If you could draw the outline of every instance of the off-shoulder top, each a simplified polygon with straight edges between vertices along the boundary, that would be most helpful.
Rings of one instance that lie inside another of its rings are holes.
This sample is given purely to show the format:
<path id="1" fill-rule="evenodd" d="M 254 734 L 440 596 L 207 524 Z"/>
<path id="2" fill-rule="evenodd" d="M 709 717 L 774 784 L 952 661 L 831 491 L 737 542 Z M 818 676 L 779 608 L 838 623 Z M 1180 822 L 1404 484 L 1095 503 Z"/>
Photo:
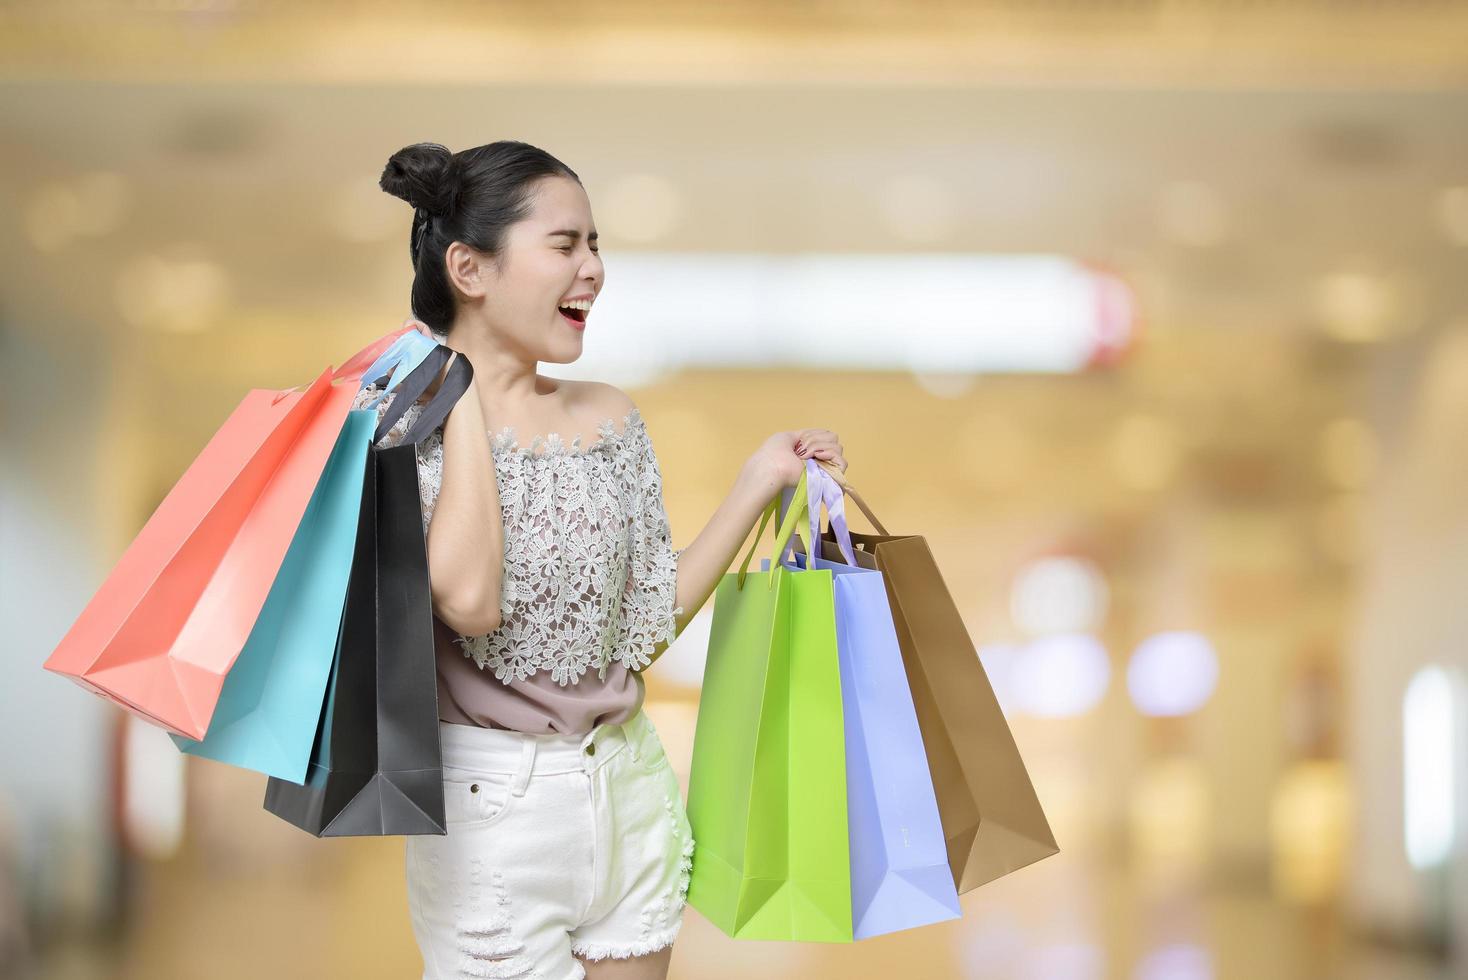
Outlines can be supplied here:
<path id="1" fill-rule="evenodd" d="M 567 445 L 558 433 L 535 436 L 528 447 L 519 445 L 512 426 L 489 432 L 504 526 L 504 566 L 499 629 L 480 636 L 462 636 L 434 616 L 440 719 L 453 723 L 536 733 L 587 733 L 598 724 L 626 722 L 641 706 L 645 688 L 640 672 L 660 642 L 673 640 L 676 632 L 676 578 L 680 549 L 674 551 L 662 495 L 661 470 L 644 421 L 635 405 L 618 430 L 610 417 L 599 423 L 599 438 L 583 448 L 579 434 Z M 424 528 L 429 528 L 442 482 L 442 425 L 420 441 L 416 451 Z M 418 402 L 384 437 L 379 446 L 397 445 L 422 412 Z M 370 386 L 357 395 L 353 408 L 370 408 L 382 389 Z M 375 406 L 379 420 L 395 396 L 390 392 Z"/>

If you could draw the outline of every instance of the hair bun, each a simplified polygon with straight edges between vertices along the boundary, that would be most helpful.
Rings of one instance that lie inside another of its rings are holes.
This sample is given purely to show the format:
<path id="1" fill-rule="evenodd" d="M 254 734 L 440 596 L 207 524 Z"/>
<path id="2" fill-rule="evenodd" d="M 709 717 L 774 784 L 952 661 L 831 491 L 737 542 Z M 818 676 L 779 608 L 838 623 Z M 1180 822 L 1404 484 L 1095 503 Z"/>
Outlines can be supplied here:
<path id="1" fill-rule="evenodd" d="M 454 155 L 447 147 L 436 143 L 416 143 L 400 149 L 391 156 L 380 178 L 379 185 L 382 190 L 436 216 L 445 216 L 452 212 L 456 190 L 452 174 Z"/>

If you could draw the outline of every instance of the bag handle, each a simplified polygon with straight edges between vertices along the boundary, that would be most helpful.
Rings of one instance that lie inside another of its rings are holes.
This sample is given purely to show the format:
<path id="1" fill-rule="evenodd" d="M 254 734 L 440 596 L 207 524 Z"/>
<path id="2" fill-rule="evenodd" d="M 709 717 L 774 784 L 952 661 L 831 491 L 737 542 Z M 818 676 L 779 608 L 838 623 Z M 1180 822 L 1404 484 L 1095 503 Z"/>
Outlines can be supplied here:
<path id="1" fill-rule="evenodd" d="M 808 458 L 807 463 L 813 461 L 823 469 L 841 490 L 843 494 L 851 497 L 879 534 L 886 536 L 891 536 L 861 497 L 854 486 L 836 466 L 828 461 Z"/>
<path id="2" fill-rule="evenodd" d="M 843 488 L 829 472 L 820 465 L 822 461 L 810 457 L 806 461 L 807 474 L 811 477 L 807 485 L 810 545 L 807 549 L 806 567 L 811 568 L 810 562 L 817 555 L 820 539 L 820 511 L 823 502 L 828 513 L 830 526 L 834 533 L 846 564 L 852 567 L 857 567 L 845 514 Z"/>
<path id="3" fill-rule="evenodd" d="M 380 383 L 383 391 L 365 407 L 375 409 L 381 402 L 438 344 L 415 330 L 410 330 L 398 338 L 388 350 L 379 357 L 366 372 L 360 385 L 363 389 Z"/>
<path id="4" fill-rule="evenodd" d="M 841 490 L 844 495 L 850 496 L 874 527 L 879 535 L 891 536 L 859 494 L 856 488 L 835 464 L 825 460 L 811 458 L 807 459 L 807 463 L 814 462 L 830 477 Z M 843 522 L 845 517 L 843 508 Z M 838 544 L 840 533 L 838 530 Z"/>
<path id="5" fill-rule="evenodd" d="M 778 560 L 800 516 L 807 510 L 808 506 L 805 490 L 807 478 L 803 471 L 795 488 L 795 503 L 786 514 L 778 529 L 776 537 L 776 546 L 771 563 L 771 572 L 779 566 Z M 738 587 L 742 589 L 755 550 L 771 517 L 776 515 L 780 500 L 778 492 L 766 507 L 762 515 L 759 527 L 741 563 L 738 575 Z M 772 586 L 775 575 L 771 575 L 767 584 Z"/>
<path id="6" fill-rule="evenodd" d="M 742 589 L 747 572 L 747 568 L 759 539 L 762 537 L 765 527 L 771 517 L 775 515 L 778 505 L 778 494 L 766 507 L 762 514 L 759 526 L 741 564 L 738 576 L 738 587 Z"/>
<path id="7" fill-rule="evenodd" d="M 452 358 L 454 362 L 440 388 L 403 441 L 407 443 L 416 443 L 442 423 L 459 399 L 467 390 L 472 379 L 472 367 L 467 358 L 445 346 L 437 345 L 394 391 L 394 398 L 384 414 L 374 435 L 373 445 L 382 440 L 423 394 L 442 371 L 444 364 Z"/>
<path id="8" fill-rule="evenodd" d="M 473 377 L 472 363 L 461 353 L 452 362 L 443 383 L 406 436 L 404 442 L 416 444 L 441 425 L 469 388 Z"/>

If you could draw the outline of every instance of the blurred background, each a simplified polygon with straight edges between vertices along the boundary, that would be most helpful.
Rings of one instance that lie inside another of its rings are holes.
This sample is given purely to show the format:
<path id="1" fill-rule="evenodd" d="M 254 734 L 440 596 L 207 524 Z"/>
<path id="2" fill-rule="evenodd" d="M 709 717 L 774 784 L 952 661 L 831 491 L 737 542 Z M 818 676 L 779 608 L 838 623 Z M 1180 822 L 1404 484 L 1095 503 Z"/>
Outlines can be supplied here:
<path id="1" fill-rule="evenodd" d="M 579 361 L 543 373 L 617 382 L 638 400 L 660 454 L 675 546 L 691 541 L 769 432 L 817 425 L 840 433 L 853 483 L 891 531 L 926 535 L 1005 710 L 1062 852 L 963 896 L 963 919 L 846 946 L 731 941 L 690 908 L 673 958 L 672 977 L 1279 978 L 1432 978 L 1468 975 L 1468 875 L 1464 859 L 1468 624 L 1468 9 L 1449 0 L 1031 0 L 661 3 L 12 0 L 0 3 L 0 607 L 6 627 L 0 702 L 0 975 L 33 978 L 417 977 L 422 969 L 406 917 L 402 838 L 316 840 L 261 809 L 265 776 L 196 757 L 41 665 L 168 490 L 248 389 L 299 385 L 401 323 L 408 312 L 410 209 L 375 186 L 390 153 L 424 139 L 460 149 L 509 137 L 542 146 L 577 170 L 590 194 L 608 278 Z M 685 785 L 711 604 L 648 673 L 648 706 Z"/>

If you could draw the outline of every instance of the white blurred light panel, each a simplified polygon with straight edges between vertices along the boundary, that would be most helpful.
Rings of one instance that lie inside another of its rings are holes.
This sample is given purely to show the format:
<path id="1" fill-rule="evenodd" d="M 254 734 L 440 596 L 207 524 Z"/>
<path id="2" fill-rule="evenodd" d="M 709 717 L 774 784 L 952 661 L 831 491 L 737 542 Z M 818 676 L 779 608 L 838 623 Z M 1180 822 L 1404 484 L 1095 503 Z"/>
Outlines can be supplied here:
<path id="1" fill-rule="evenodd" d="M 606 256 L 606 286 L 588 323 L 585 352 L 573 369 L 595 377 L 645 376 L 684 367 L 790 366 L 915 372 L 1075 372 L 1125 344 L 1133 329 L 1135 303 L 1131 289 L 1115 275 L 1064 257 L 1047 255 L 879 254 L 824 254 L 674 253 L 634 252 Z"/>
<path id="2" fill-rule="evenodd" d="M 1405 847 L 1409 861 L 1415 868 L 1424 869 L 1443 864 L 1452 850 L 1456 785 L 1455 746 L 1455 692 L 1451 677 L 1443 668 L 1433 665 L 1418 670 L 1409 683 L 1403 698 L 1404 806 Z"/>

